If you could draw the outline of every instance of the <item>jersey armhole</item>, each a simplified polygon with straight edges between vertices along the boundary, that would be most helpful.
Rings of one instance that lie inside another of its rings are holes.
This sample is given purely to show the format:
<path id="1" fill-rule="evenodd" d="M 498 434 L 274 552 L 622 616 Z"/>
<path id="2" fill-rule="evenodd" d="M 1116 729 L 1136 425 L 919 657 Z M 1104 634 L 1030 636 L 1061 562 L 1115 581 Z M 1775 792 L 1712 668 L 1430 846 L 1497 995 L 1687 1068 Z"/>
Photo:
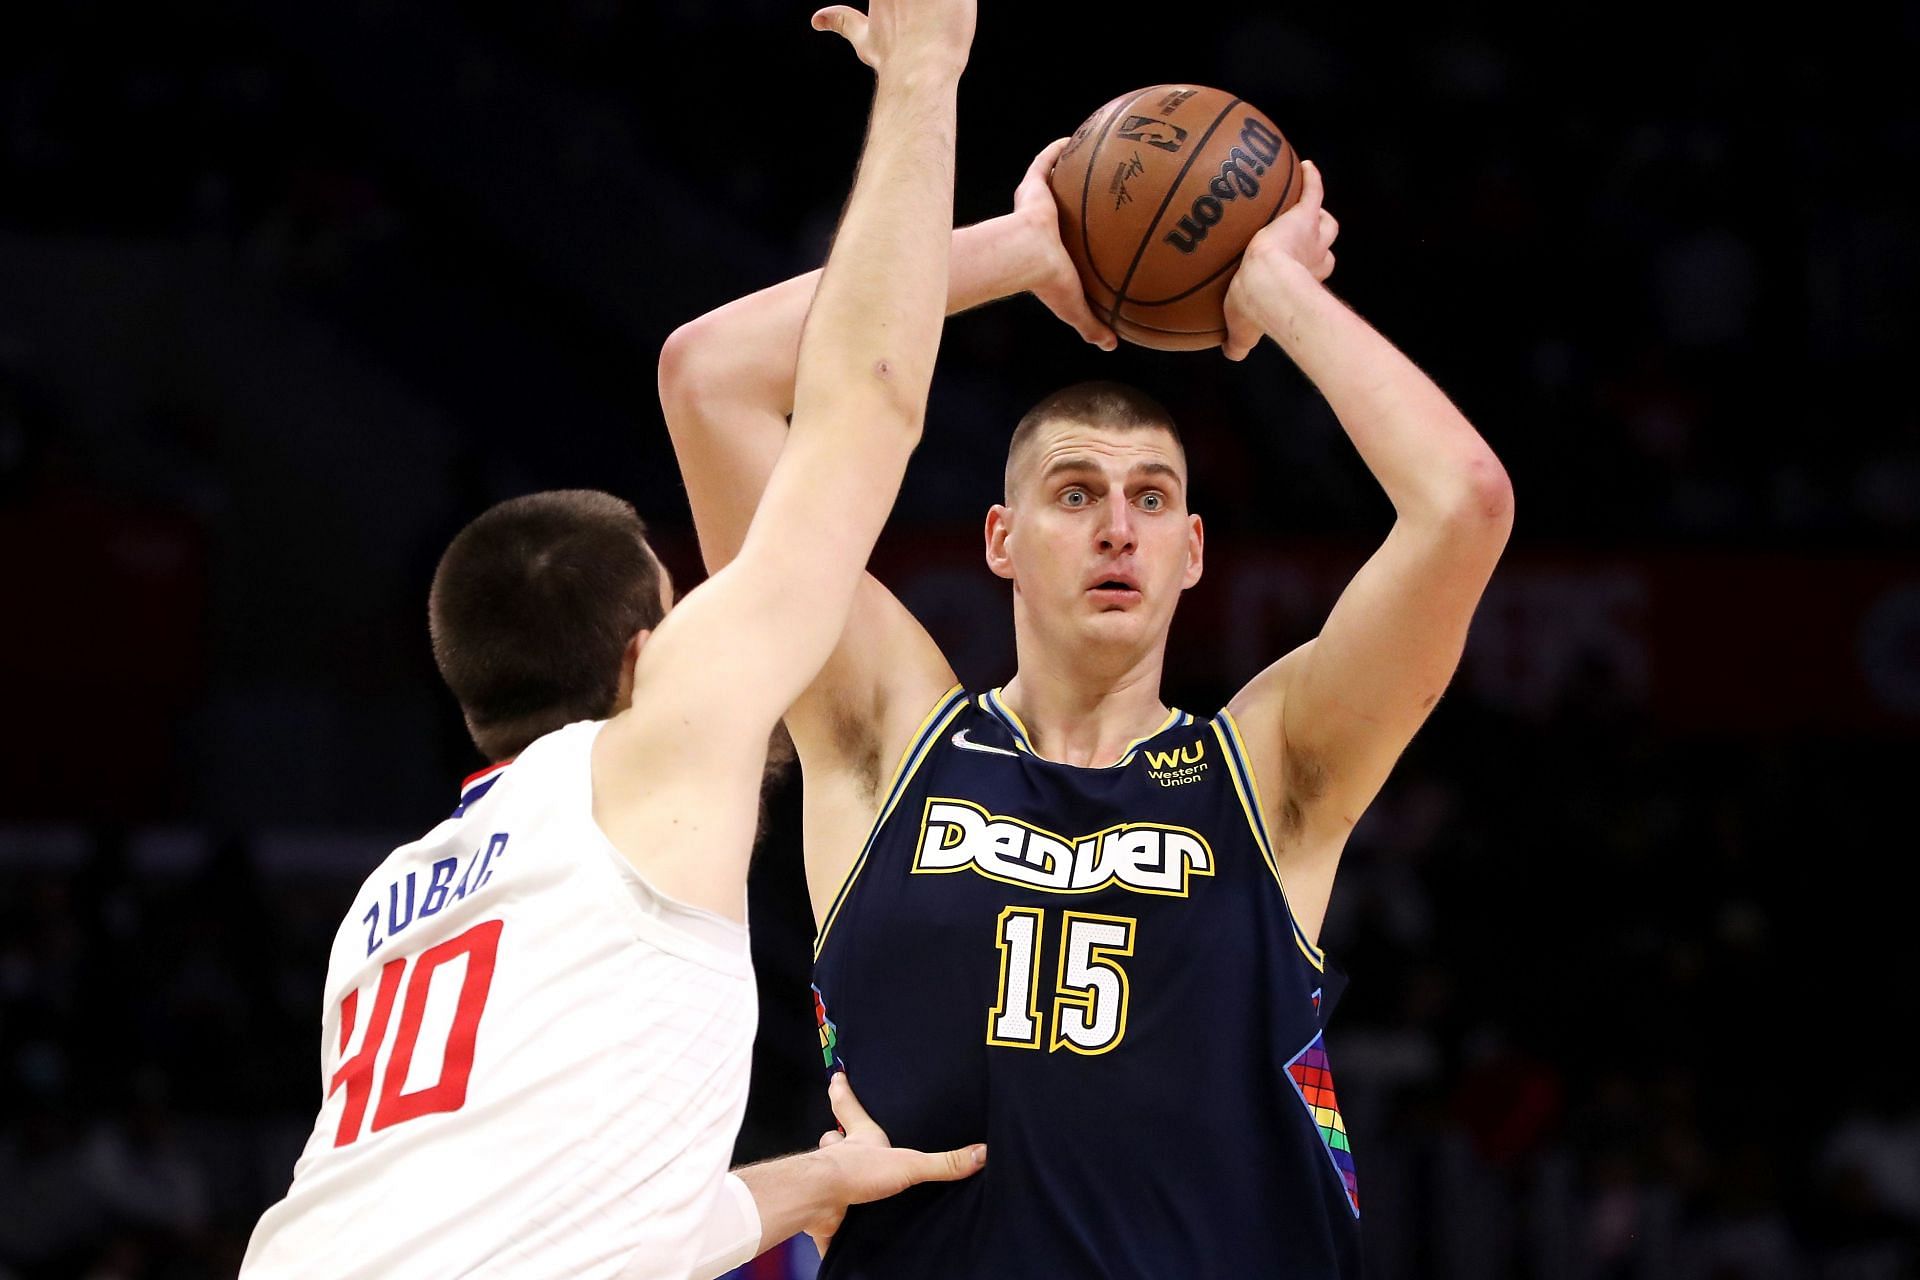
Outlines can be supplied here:
<path id="1" fill-rule="evenodd" d="M 860 853 L 850 866 L 823 919 L 815 941 L 813 955 L 817 962 L 830 929 L 844 905 L 856 880 L 866 864 L 882 827 L 893 812 L 911 780 L 925 761 L 947 726 L 967 704 L 968 696 L 962 685 L 956 684 L 943 694 L 912 736 L 898 763 Z"/>
<path id="2" fill-rule="evenodd" d="M 744 915 L 744 885 L 742 889 L 743 917 L 740 921 L 679 899 L 658 886 L 650 876 L 628 858 L 603 829 L 594 811 L 592 755 L 595 743 L 609 721 L 576 722 L 540 741 L 557 740 L 579 728 L 579 740 L 570 748 L 578 754 L 569 767 L 582 788 L 577 797 L 593 851 L 589 858 L 611 875 L 618 886 L 621 922 L 646 942 L 680 958 L 729 975 L 752 971 L 748 927 Z"/>
<path id="3" fill-rule="evenodd" d="M 1264 819 L 1257 779 L 1251 767 L 1237 723 L 1229 710 L 1222 709 L 1210 724 L 1222 747 L 1236 794 L 1257 844 L 1278 888 L 1297 947 L 1316 970 L 1324 972 L 1326 965 L 1325 953 L 1305 934 L 1291 908 Z"/>

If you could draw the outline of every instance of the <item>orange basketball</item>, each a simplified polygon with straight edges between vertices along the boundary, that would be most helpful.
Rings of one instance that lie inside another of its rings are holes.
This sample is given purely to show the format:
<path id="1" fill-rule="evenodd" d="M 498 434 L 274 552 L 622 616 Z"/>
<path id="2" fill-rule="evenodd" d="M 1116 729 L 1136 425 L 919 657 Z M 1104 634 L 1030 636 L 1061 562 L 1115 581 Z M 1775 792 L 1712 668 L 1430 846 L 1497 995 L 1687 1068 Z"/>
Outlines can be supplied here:
<path id="1" fill-rule="evenodd" d="M 1262 226 L 1297 201 L 1301 189 L 1299 157 L 1268 116 L 1242 100 L 1218 89 L 1178 84 L 1154 86 L 1129 93 L 1101 107 L 1076 131 L 1050 176 L 1064 240 L 1095 313 L 1124 340 L 1161 350 L 1196 350 L 1219 345 L 1225 337 L 1223 298 L 1245 248 Z"/>

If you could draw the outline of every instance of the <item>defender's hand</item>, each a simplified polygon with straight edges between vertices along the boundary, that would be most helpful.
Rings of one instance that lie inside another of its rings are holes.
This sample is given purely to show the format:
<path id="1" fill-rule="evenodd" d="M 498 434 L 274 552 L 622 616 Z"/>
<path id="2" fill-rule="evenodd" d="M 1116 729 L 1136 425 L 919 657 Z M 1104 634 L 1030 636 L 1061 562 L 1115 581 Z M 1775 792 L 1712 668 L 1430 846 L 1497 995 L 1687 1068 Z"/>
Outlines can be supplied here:
<path id="1" fill-rule="evenodd" d="M 1325 282 L 1334 268 L 1333 244 L 1338 232 L 1338 222 L 1323 208 L 1324 188 L 1319 168 L 1310 161 L 1302 161 L 1303 187 L 1299 201 L 1258 233 L 1250 243 L 1230 285 L 1224 304 L 1228 335 L 1222 349 L 1229 360 L 1242 360 L 1270 329 L 1274 303 L 1298 278 L 1298 268 L 1304 268 L 1314 281 Z"/>
<path id="2" fill-rule="evenodd" d="M 975 28 L 976 0 L 870 0 L 866 14 L 848 5 L 831 5 L 812 14 L 811 25 L 817 30 L 832 31 L 847 39 L 862 62 L 878 73 L 922 67 L 957 75 L 966 63 Z"/>
<path id="3" fill-rule="evenodd" d="M 823 1134 L 816 1157 L 831 1163 L 840 1205 L 805 1229 L 823 1255 L 844 1217 L 846 1206 L 883 1199 L 924 1181 L 955 1181 L 972 1175 L 984 1165 L 987 1150 L 983 1144 L 934 1154 L 891 1146 L 887 1136 L 862 1108 L 847 1082 L 844 1072 L 835 1072 L 829 1084 L 829 1098 L 840 1129 Z"/>
<path id="4" fill-rule="evenodd" d="M 1034 262 L 1026 289 L 1085 340 L 1108 352 L 1117 348 L 1117 337 L 1109 326 L 1094 315 L 1077 272 L 1062 242 L 1057 205 L 1050 186 L 1050 174 L 1070 139 L 1062 138 L 1049 145 L 1036 157 L 1014 193 L 1014 215 L 1023 228 Z"/>

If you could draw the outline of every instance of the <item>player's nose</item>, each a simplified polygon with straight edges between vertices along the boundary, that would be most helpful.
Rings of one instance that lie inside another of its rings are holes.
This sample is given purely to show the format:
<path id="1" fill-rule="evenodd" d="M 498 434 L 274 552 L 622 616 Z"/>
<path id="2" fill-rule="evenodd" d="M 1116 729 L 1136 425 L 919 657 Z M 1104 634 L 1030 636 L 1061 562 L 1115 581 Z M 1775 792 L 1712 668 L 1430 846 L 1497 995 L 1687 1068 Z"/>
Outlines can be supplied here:
<path id="1" fill-rule="evenodd" d="M 1099 544 L 1102 551 L 1119 551 L 1132 550 L 1135 545 L 1135 530 L 1131 515 L 1131 505 L 1125 502 L 1107 503 L 1107 518 L 1103 521 L 1099 536 Z"/>

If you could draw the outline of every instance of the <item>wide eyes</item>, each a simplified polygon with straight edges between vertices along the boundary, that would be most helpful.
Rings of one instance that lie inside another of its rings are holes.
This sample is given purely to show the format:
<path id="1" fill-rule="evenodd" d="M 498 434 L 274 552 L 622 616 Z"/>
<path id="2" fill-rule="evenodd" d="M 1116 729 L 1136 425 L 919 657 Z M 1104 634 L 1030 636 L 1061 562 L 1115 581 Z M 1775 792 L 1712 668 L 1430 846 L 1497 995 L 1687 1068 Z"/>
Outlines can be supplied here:
<path id="1" fill-rule="evenodd" d="M 1094 501 L 1088 490 L 1078 486 L 1071 486 L 1062 491 L 1058 500 L 1067 508 L 1077 510 L 1086 508 Z M 1148 490 L 1135 499 L 1142 510 L 1151 513 L 1160 512 L 1167 509 L 1167 496 L 1156 490 Z"/>

